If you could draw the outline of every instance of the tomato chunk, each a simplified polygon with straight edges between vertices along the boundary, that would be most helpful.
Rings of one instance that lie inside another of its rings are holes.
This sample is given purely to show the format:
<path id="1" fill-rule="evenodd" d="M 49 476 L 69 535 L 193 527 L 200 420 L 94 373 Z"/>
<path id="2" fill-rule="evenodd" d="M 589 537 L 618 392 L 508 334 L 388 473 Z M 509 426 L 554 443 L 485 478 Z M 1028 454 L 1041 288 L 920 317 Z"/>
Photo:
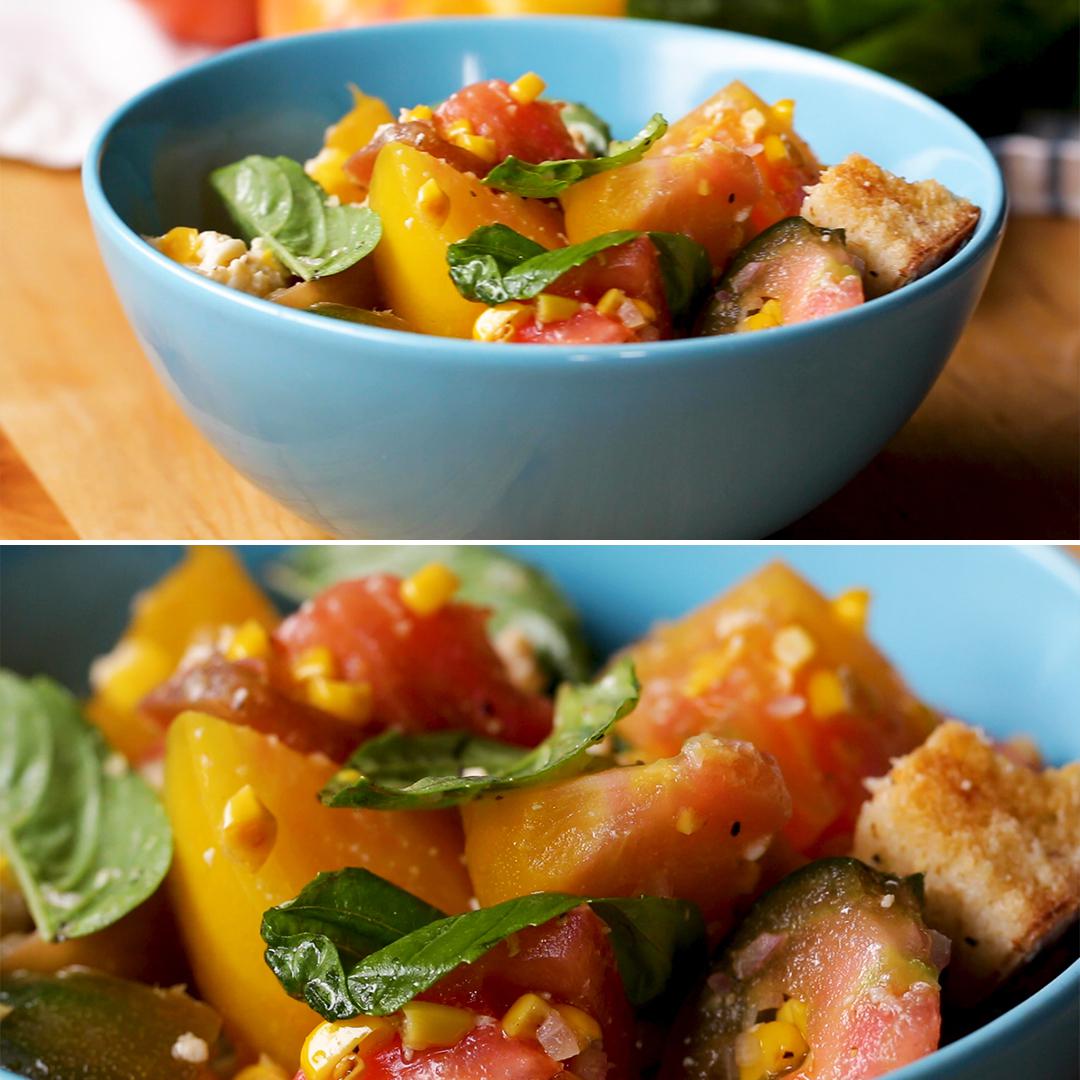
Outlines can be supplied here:
<path id="1" fill-rule="evenodd" d="M 436 129 L 443 138 L 453 139 L 455 125 L 467 124 L 471 133 L 492 140 L 494 144 L 491 166 L 511 155 L 531 163 L 580 157 L 573 139 L 562 118 L 560 104 L 538 99 L 521 104 L 512 96 L 508 82 L 496 79 L 471 84 L 454 93 L 434 111 Z"/>
<path id="2" fill-rule="evenodd" d="M 513 685 L 486 632 L 486 611 L 451 601 L 429 615 L 417 615 L 401 598 L 401 579 L 391 575 L 374 575 L 333 585 L 278 626 L 273 638 L 291 662 L 314 647 L 324 646 L 333 657 L 339 679 L 371 686 L 372 705 L 367 730 L 389 728 L 411 731 L 450 729 L 466 730 L 521 745 L 534 745 L 546 736 L 551 727 L 552 703 L 543 696 L 525 693 Z"/>
<path id="3" fill-rule="evenodd" d="M 939 971 L 947 961 L 947 942 L 924 927 L 917 887 L 910 879 L 889 878 L 852 859 L 828 859 L 806 866 L 760 899 L 728 945 L 707 985 L 672 1037 L 663 1080 L 767 1080 L 788 1073 L 809 1080 L 869 1080 L 924 1056 L 937 1048 L 940 1031 Z"/>
<path id="4" fill-rule="evenodd" d="M 777 759 L 792 797 L 793 815 L 784 833 L 793 850 L 808 857 L 849 851 L 855 820 L 867 794 L 862 780 L 888 772 L 890 759 L 920 744 L 936 723 L 936 716 L 907 689 L 900 677 L 839 601 L 832 603 L 786 566 L 775 564 L 763 569 L 722 597 L 670 625 L 662 625 L 630 650 L 643 688 L 640 705 L 618 725 L 620 733 L 641 755 L 666 757 L 677 752 L 687 738 L 701 732 L 747 740 Z"/>

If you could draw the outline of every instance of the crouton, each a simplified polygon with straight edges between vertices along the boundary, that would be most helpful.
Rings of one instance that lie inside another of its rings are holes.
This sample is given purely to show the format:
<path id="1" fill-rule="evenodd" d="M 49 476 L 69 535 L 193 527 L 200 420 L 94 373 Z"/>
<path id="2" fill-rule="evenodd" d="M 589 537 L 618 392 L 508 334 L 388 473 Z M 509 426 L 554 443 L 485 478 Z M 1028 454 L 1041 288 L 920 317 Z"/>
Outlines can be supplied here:
<path id="1" fill-rule="evenodd" d="M 866 782 L 873 794 L 861 810 L 856 829 L 854 854 L 868 864 L 895 874 L 924 873 L 927 923 L 952 939 L 953 957 L 947 981 L 948 996 L 958 1004 L 973 1004 L 1066 928 L 1080 910 L 1080 762 L 1040 772 L 1018 763 L 997 749 L 981 732 L 952 720 L 938 727 L 922 746 L 896 761 L 886 778 Z"/>
<path id="2" fill-rule="evenodd" d="M 956 196 L 934 179 L 911 183 L 881 168 L 861 155 L 853 154 L 837 165 L 824 170 L 818 183 L 809 189 L 802 207 L 802 216 L 819 227 L 844 229 L 848 249 L 864 261 L 867 269 L 866 290 L 869 297 L 890 292 L 925 274 L 948 259 L 972 235 L 981 211 L 967 200 Z"/>

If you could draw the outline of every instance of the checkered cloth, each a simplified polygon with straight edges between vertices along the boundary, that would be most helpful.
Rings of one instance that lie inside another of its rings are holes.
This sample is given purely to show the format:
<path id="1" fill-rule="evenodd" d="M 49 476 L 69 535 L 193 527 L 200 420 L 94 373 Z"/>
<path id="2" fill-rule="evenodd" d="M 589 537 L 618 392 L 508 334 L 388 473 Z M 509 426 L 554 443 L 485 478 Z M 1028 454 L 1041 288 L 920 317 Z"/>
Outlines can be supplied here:
<path id="1" fill-rule="evenodd" d="M 1004 173 L 1013 213 L 1026 216 L 1047 215 L 1080 218 L 1080 117 L 1066 114 L 1036 114 L 1024 123 L 1020 133 L 990 139 L 990 145 Z"/>

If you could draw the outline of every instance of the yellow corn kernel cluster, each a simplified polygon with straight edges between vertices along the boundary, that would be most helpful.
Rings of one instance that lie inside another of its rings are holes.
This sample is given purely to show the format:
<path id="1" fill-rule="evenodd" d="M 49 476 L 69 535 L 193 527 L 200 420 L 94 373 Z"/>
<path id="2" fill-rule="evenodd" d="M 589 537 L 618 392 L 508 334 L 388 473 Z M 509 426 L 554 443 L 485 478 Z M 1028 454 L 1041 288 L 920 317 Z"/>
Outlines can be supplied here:
<path id="1" fill-rule="evenodd" d="M 744 328 L 748 330 L 763 330 L 783 325 L 782 309 L 779 301 L 770 298 L 756 314 L 747 317 L 744 322 Z"/>
<path id="2" fill-rule="evenodd" d="M 792 671 L 797 670 L 813 656 L 816 650 L 815 641 L 804 628 L 795 623 L 781 629 L 774 635 L 772 643 L 772 654 L 781 665 Z"/>
<path id="3" fill-rule="evenodd" d="M 538 99 L 546 88 L 546 84 L 542 78 L 534 72 L 529 71 L 509 85 L 510 96 L 518 103 L 524 105 L 529 104 Z"/>
<path id="4" fill-rule="evenodd" d="M 357 1076 L 362 1070 L 363 1061 L 356 1061 L 360 1068 L 345 1072 L 338 1066 L 347 1066 L 347 1059 L 363 1053 L 369 1054 L 388 1044 L 396 1034 L 398 1028 L 392 1019 L 380 1017 L 358 1017 L 344 1021 L 325 1022 L 317 1026 L 308 1036 L 301 1051 L 300 1064 L 307 1080 L 351 1080 L 350 1072 Z"/>
<path id="5" fill-rule="evenodd" d="M 185 265 L 193 265 L 198 263 L 198 230 L 192 227 L 174 227 L 161 237 L 157 245 L 159 249 L 171 259 Z"/>
<path id="6" fill-rule="evenodd" d="M 764 139 L 763 144 L 764 153 L 767 161 L 774 164 L 783 160 L 787 159 L 789 155 L 787 147 L 782 138 L 774 134 L 770 134 Z"/>
<path id="7" fill-rule="evenodd" d="M 336 662 L 328 647 L 321 645 L 308 647 L 291 661 L 290 668 L 292 676 L 296 681 L 301 682 L 317 677 L 333 677 L 336 673 Z"/>
<path id="8" fill-rule="evenodd" d="M 248 619 L 233 631 L 225 648 L 226 658 L 231 661 L 266 658 L 269 654 L 270 648 L 269 634 L 263 625 L 255 619 Z"/>
<path id="9" fill-rule="evenodd" d="M 536 993 L 527 993 L 520 996 L 505 1013 L 501 1023 L 503 1031 L 511 1037 L 522 1039 L 536 1039 L 539 1028 L 553 1011 L 557 1012 L 574 1034 L 582 1051 L 593 1043 L 601 1042 L 602 1032 L 598 1022 L 586 1012 L 573 1006 L 562 1004 L 552 1004 Z"/>
<path id="10" fill-rule="evenodd" d="M 372 705 L 372 687 L 366 683 L 354 683 L 337 678 L 337 664 L 328 647 L 319 645 L 310 647 L 299 654 L 291 663 L 290 669 L 293 679 L 302 685 L 305 700 L 312 706 L 348 722 L 361 723 L 369 718 Z"/>
<path id="11" fill-rule="evenodd" d="M 274 816 L 261 800 L 251 785 L 247 784 L 238 790 L 225 804 L 221 827 L 222 848 L 229 858 L 253 872 L 264 864 L 273 847 L 277 831 L 277 824 Z"/>
<path id="12" fill-rule="evenodd" d="M 851 589 L 836 597 L 832 602 L 832 608 L 835 615 L 844 623 L 851 628 L 860 631 L 865 630 L 871 597 L 869 591 L 865 589 Z"/>
<path id="13" fill-rule="evenodd" d="M 833 670 L 823 669 L 813 673 L 807 684 L 807 696 L 811 713 L 816 719 L 825 719 L 848 710 L 849 705 L 848 696 L 842 681 Z"/>
<path id="14" fill-rule="evenodd" d="M 809 1047 L 803 1034 L 795 1023 L 778 1019 L 773 1021 L 757 1024 L 737 1037 L 735 1047 L 735 1057 L 739 1070 L 740 1080 L 767 1080 L 795 1070 L 804 1062 L 809 1051 Z"/>
<path id="15" fill-rule="evenodd" d="M 623 290 L 614 287 L 608 289 L 595 306 L 599 314 L 609 317 L 615 317 L 627 298 Z"/>
<path id="16" fill-rule="evenodd" d="M 536 317 L 539 323 L 548 323 L 562 321 L 570 318 L 580 310 L 581 304 L 575 299 L 542 292 L 537 298 L 536 309 Z"/>
<path id="17" fill-rule="evenodd" d="M 446 130 L 446 136 L 449 142 L 473 154 L 489 164 L 494 162 L 496 158 L 496 146 L 494 140 L 484 136 L 475 134 L 471 123 L 466 117 L 450 123 Z"/>
<path id="18" fill-rule="evenodd" d="M 444 223 L 449 214 L 450 206 L 450 200 L 447 194 L 439 185 L 435 179 L 431 178 L 420 186 L 417 196 L 417 208 L 420 214 L 435 225 L 440 225 Z"/>
<path id="19" fill-rule="evenodd" d="M 699 830 L 703 826 L 704 822 L 700 815 L 691 807 L 685 807 L 679 810 L 676 819 L 676 827 L 677 831 L 685 835 L 691 835 Z"/>
<path id="20" fill-rule="evenodd" d="M 808 1012 L 806 1003 L 800 1000 L 792 998 L 785 1002 L 777 1011 L 777 1020 L 794 1024 L 805 1039 L 807 1031 L 807 1018 Z"/>
<path id="21" fill-rule="evenodd" d="M 528 320 L 531 310 L 521 303 L 509 302 L 485 310 L 477 318 L 474 324 L 472 336 L 474 340 L 490 342 L 507 341 L 512 337 L 516 328 Z"/>
<path id="22" fill-rule="evenodd" d="M 404 122 L 430 122 L 434 116 L 433 110 L 428 105 L 420 104 L 409 110 L 402 113 L 401 120 Z"/>
<path id="23" fill-rule="evenodd" d="M 467 1010 L 424 1001 L 413 1001 L 402 1007 L 403 1020 L 401 1031 L 402 1045 L 407 1050 L 419 1051 L 433 1047 L 447 1047 L 455 1045 L 475 1026 L 475 1015 Z"/>
<path id="24" fill-rule="evenodd" d="M 793 121 L 793 116 L 795 107 L 795 103 L 793 99 L 780 99 L 772 105 L 771 110 L 774 119 L 783 127 L 790 127 Z"/>
<path id="25" fill-rule="evenodd" d="M 424 566 L 403 582 L 401 586 L 401 599 L 410 610 L 422 617 L 434 614 L 446 605 L 453 597 L 460 586 L 460 580 L 451 569 L 441 562 L 432 562 Z"/>

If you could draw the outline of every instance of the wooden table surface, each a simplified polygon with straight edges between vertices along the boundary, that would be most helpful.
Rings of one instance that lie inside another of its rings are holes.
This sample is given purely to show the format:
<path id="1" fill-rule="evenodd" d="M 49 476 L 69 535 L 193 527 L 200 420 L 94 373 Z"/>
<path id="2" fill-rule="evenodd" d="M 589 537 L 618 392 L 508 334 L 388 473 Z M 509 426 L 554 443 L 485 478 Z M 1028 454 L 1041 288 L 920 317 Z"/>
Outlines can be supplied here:
<path id="1" fill-rule="evenodd" d="M 159 384 L 121 312 L 95 247 L 76 175 L 0 162 L 0 247 L 6 276 L 0 310 L 0 539 L 302 539 L 324 535 L 264 495 L 232 469 L 200 435 Z M 1011 223 L 991 285 L 947 369 L 917 414 L 869 466 L 835 496 L 782 534 L 787 538 L 1065 539 L 1080 535 L 1080 222 L 1019 218 Z"/>

